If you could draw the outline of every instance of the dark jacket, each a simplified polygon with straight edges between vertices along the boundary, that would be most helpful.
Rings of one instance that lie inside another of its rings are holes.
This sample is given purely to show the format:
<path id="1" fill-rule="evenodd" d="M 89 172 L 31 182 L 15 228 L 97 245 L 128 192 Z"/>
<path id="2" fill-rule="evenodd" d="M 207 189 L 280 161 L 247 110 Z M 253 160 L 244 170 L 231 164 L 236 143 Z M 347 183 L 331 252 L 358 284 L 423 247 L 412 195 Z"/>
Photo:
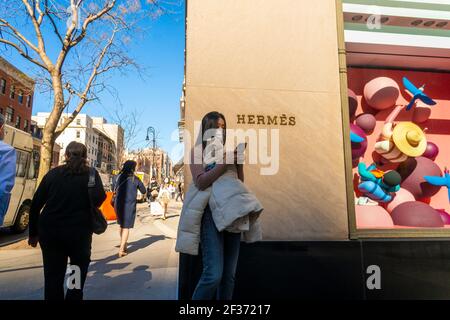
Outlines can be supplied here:
<path id="1" fill-rule="evenodd" d="M 137 190 L 139 190 L 142 194 L 146 194 L 146 189 L 143 183 L 137 176 L 120 174 L 113 182 L 113 189 L 116 193 L 114 207 L 118 214 L 131 213 L 135 214 L 136 208 Z"/>
<path id="2" fill-rule="evenodd" d="M 89 198 L 88 189 L 89 172 L 78 174 L 71 174 L 65 170 L 65 166 L 59 166 L 49 171 L 44 177 L 34 195 L 31 206 L 30 215 L 30 225 L 29 236 L 37 236 L 57 230 L 63 232 L 83 232 L 92 233 L 91 228 L 91 206 Z M 93 203 L 97 208 L 102 204 L 106 197 L 101 178 L 96 170 L 96 184 L 91 193 Z"/>

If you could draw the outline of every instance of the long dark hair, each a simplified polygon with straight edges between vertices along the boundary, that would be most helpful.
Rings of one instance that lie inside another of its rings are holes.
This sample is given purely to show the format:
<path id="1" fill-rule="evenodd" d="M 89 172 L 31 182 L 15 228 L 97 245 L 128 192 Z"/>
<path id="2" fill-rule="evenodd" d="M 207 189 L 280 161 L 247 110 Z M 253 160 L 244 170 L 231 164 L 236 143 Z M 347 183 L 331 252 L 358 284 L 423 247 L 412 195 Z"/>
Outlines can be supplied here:
<path id="1" fill-rule="evenodd" d="M 223 120 L 226 128 L 226 120 L 223 114 L 216 111 L 213 111 L 208 113 L 203 117 L 201 125 L 202 127 L 201 134 L 201 138 L 203 149 L 207 148 L 206 147 L 207 141 L 204 141 L 204 135 L 207 130 L 211 129 L 218 128 L 218 123 L 219 119 Z M 226 138 L 226 130 L 225 131 L 224 129 L 223 138 L 223 144 L 225 144 Z"/>
<path id="2" fill-rule="evenodd" d="M 123 165 L 122 170 L 121 168 L 120 174 L 127 175 L 133 175 L 135 170 L 137 165 L 136 161 L 131 160 L 127 160 Z"/>
<path id="3" fill-rule="evenodd" d="M 79 174 L 84 173 L 89 171 L 87 160 L 87 149 L 84 144 L 73 141 L 68 144 L 66 148 L 65 153 L 66 158 L 64 167 L 65 171 L 71 174 Z"/>

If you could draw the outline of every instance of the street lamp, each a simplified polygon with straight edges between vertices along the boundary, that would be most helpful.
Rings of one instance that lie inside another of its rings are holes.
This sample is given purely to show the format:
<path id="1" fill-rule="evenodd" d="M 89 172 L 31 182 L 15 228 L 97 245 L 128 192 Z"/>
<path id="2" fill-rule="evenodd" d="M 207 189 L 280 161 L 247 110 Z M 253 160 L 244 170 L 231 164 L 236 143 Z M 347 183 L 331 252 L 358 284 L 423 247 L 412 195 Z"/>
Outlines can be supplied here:
<path id="1" fill-rule="evenodd" d="M 151 127 L 151 126 L 147 128 L 147 132 L 146 141 L 150 141 L 149 134 L 150 132 L 152 135 L 152 150 L 153 158 L 151 166 L 151 175 L 150 179 L 153 178 L 154 174 L 154 170 L 155 154 L 156 140 L 155 135 L 155 131 L 154 127 Z"/>

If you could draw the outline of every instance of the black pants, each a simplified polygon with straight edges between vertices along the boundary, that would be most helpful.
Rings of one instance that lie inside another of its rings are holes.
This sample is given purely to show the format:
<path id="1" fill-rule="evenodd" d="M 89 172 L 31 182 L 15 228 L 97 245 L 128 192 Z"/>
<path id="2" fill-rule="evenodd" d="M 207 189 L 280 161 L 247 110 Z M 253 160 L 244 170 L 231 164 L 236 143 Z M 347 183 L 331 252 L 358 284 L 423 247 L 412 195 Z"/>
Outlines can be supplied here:
<path id="1" fill-rule="evenodd" d="M 45 300 L 64 300 L 64 282 L 67 270 L 68 258 L 70 258 L 70 262 L 72 274 L 68 275 L 67 292 L 65 298 L 67 300 L 83 300 L 83 289 L 90 263 L 92 234 L 83 232 L 69 232 L 65 234 L 57 234 L 41 236 L 39 241 L 42 251 L 44 268 L 45 286 Z M 77 288 L 77 284 L 81 285 Z"/>

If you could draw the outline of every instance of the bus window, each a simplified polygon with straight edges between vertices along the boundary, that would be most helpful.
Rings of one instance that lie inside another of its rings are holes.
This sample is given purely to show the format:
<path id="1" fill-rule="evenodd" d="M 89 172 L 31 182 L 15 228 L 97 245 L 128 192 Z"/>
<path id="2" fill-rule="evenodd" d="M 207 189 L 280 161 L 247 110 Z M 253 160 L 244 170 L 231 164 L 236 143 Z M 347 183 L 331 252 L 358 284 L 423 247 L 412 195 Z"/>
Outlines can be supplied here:
<path id="1" fill-rule="evenodd" d="M 22 151 L 16 150 L 17 157 L 16 162 L 16 177 L 21 177 L 21 178 L 25 177 L 26 171 L 27 162 L 29 158 L 29 157 L 28 153 Z"/>
<path id="2" fill-rule="evenodd" d="M 32 161 L 31 161 L 28 173 L 28 179 L 37 179 L 39 170 L 39 163 L 40 159 L 39 154 L 37 151 L 33 151 L 32 154 Z"/>

